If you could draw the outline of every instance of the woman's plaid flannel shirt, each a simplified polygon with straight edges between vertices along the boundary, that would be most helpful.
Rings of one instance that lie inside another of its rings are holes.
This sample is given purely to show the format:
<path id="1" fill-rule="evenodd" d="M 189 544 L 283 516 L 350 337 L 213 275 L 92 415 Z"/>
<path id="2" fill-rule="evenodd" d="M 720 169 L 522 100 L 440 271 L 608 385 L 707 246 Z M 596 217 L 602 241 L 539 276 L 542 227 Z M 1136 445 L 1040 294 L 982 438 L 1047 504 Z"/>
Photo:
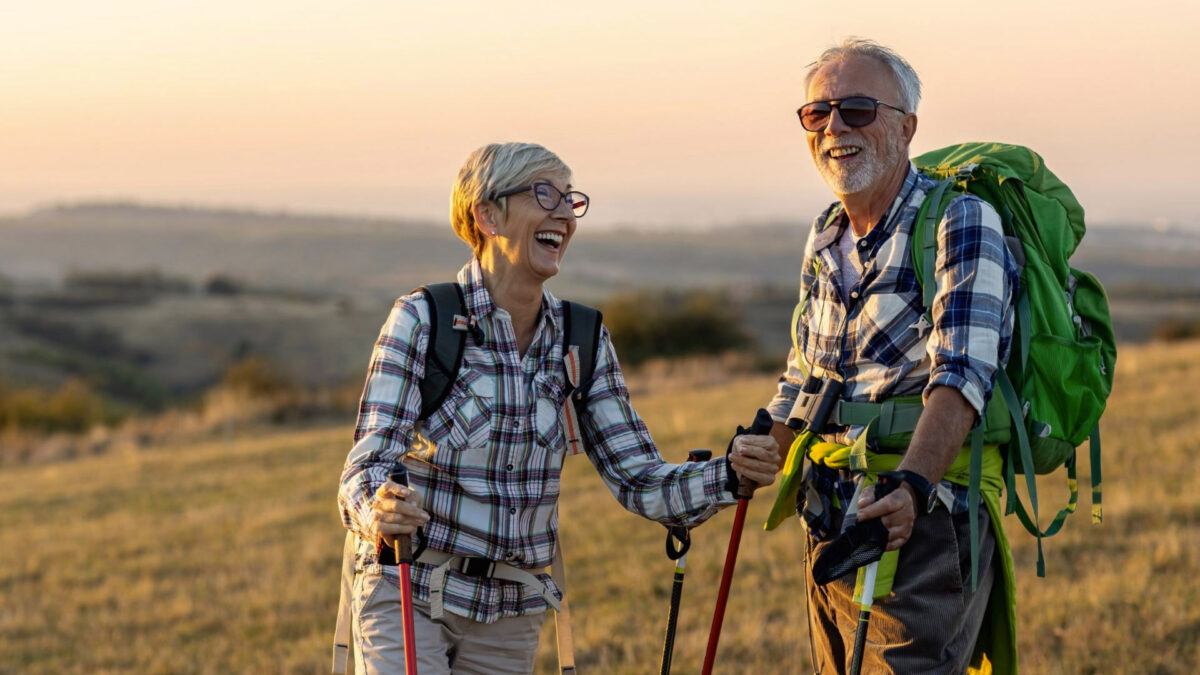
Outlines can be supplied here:
<path id="1" fill-rule="evenodd" d="M 373 353 L 356 425 L 355 442 L 343 470 L 339 498 L 344 525 L 360 535 L 355 569 L 362 570 L 377 565 L 371 516 L 374 495 L 395 460 L 405 456 L 411 483 L 419 492 L 432 519 L 423 527 L 428 547 L 453 554 L 500 561 L 539 572 L 553 561 L 557 538 L 557 505 L 565 442 L 561 420 L 568 390 L 562 365 L 563 319 L 561 302 L 546 290 L 533 341 L 523 357 L 519 354 L 509 313 L 495 306 L 485 286 L 478 259 L 462 268 L 457 279 L 464 287 L 467 311 L 482 330 L 482 342 L 467 338 L 462 367 L 443 405 L 426 420 L 419 422 L 420 396 L 417 384 L 424 372 L 429 330 L 428 304 L 422 294 L 400 297 L 383 327 Z M 607 329 L 602 329 L 587 415 L 582 420 L 589 458 L 614 496 L 627 510 L 667 524 L 698 524 L 735 499 L 725 488 L 727 469 L 723 456 L 706 463 L 676 465 L 664 463 L 643 421 L 634 410 Z M 545 609 L 543 598 L 529 588 L 508 581 L 470 577 L 451 570 L 442 596 L 446 611 L 483 622 Z M 430 565 L 414 565 L 413 590 L 417 599 L 428 600 Z M 394 566 L 382 571 L 394 576 Z"/>

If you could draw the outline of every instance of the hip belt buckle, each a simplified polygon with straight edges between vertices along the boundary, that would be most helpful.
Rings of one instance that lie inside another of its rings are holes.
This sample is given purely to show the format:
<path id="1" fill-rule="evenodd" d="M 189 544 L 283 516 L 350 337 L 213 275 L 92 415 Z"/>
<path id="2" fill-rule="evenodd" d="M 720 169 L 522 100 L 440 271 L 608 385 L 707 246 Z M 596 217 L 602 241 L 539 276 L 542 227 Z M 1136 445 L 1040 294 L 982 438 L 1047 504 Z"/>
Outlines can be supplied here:
<path id="1" fill-rule="evenodd" d="M 456 570 L 465 575 L 478 578 L 493 578 L 496 567 L 496 562 L 485 558 L 464 557 L 459 560 Z"/>

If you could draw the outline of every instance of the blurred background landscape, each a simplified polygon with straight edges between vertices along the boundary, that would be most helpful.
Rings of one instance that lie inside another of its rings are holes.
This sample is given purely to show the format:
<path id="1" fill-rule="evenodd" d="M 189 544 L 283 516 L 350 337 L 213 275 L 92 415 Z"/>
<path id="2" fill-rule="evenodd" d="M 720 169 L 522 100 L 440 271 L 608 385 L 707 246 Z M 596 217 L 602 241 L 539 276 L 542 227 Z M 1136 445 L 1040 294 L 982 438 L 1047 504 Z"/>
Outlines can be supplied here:
<path id="1" fill-rule="evenodd" d="M 469 252 L 446 225 L 424 222 L 105 203 L 55 207 L 0 220 L 0 270 L 0 584 L 0 673 L 193 673 L 324 672 L 336 601 L 341 529 L 333 502 L 369 352 L 394 298 L 429 280 L 451 279 Z M 1092 227 L 1074 262 L 1099 276 L 1110 292 L 1120 348 L 1115 392 L 1102 425 L 1105 442 L 1105 524 L 1092 529 L 1084 512 L 1046 544 L 1050 579 L 1033 576 L 1036 549 L 1015 520 L 1007 524 L 1018 564 L 1020 641 L 1027 673 L 1188 673 L 1200 657 L 1200 589 L 1190 581 L 1200 561 L 1200 396 L 1193 395 L 1200 373 L 1200 234 L 1182 229 L 1128 226 Z M 779 222 L 708 228 L 578 230 L 553 291 L 603 308 L 635 400 L 668 460 L 682 461 L 689 447 L 722 448 L 732 430 L 769 399 L 786 353 L 799 256 L 807 226 Z M 578 661 L 585 672 L 643 673 L 656 671 L 672 567 L 661 553 L 662 527 L 621 512 L 586 460 L 566 466 L 560 518 L 571 583 Z M 805 672 L 810 668 L 804 607 L 797 595 L 802 536 L 795 520 L 773 534 L 757 530 L 774 495 L 770 487 L 753 504 L 717 671 L 730 673 Z M 727 511 L 696 531 L 675 658 L 676 672 L 698 671 L 731 517 Z M 1041 480 L 1043 512 L 1067 498 L 1061 473 Z M 544 626 L 538 673 L 555 672 L 552 620 Z M 1146 439 L 1154 439 L 1153 461 L 1145 460 Z M 1172 480 L 1160 483 L 1162 465 L 1171 466 Z"/>
<path id="2" fill-rule="evenodd" d="M 5 437 L 0 460 L 47 459 L 96 451 L 115 439 L 112 432 L 126 421 L 178 412 L 177 424 L 214 427 L 240 415 L 283 422 L 346 421 L 352 416 L 373 341 L 393 301 L 423 283 L 453 278 L 470 253 L 445 224 L 413 221 L 99 203 L 54 207 L 0 220 L 0 419 Z M 585 220 L 572 243 L 563 273 L 549 284 L 557 295 L 601 307 L 627 367 L 658 359 L 738 353 L 747 367 L 774 370 L 783 364 L 807 224 L 778 222 L 691 229 L 588 228 Z M 1200 233 L 1183 229 L 1112 225 L 1092 228 L 1073 261 L 1098 276 L 1110 293 L 1118 337 L 1123 342 L 1170 341 L 1200 336 Z M 244 405 L 238 397 L 257 399 L 258 407 Z"/>

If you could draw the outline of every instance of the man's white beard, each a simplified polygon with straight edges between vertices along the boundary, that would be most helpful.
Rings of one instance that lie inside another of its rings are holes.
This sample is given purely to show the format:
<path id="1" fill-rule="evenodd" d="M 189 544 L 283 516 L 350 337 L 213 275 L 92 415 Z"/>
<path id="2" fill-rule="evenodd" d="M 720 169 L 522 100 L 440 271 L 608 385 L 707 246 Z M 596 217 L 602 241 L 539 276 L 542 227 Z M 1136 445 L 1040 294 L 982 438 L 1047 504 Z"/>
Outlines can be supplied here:
<path id="1" fill-rule="evenodd" d="M 889 145 L 884 156 L 880 157 L 860 134 L 842 135 L 835 141 L 830 141 L 827 145 L 851 144 L 860 147 L 858 166 L 850 171 L 840 166 L 825 153 L 828 148 L 819 148 L 819 159 L 816 163 L 819 173 L 835 194 L 854 194 L 865 190 L 875 185 L 888 169 L 896 164 L 900 158 L 899 148 Z"/>

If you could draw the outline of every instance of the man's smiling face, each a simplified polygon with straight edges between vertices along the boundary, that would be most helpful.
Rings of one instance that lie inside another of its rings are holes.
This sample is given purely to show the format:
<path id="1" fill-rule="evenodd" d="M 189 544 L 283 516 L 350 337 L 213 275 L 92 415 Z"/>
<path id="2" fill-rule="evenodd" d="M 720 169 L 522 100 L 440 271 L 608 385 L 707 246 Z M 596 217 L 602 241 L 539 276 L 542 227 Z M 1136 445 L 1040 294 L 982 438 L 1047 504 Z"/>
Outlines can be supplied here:
<path id="1" fill-rule="evenodd" d="M 807 132 L 807 141 L 818 171 L 834 193 L 840 196 L 858 193 L 878 187 L 882 181 L 899 163 L 907 161 L 908 140 L 901 126 L 905 114 L 885 106 L 879 106 L 875 120 L 866 126 L 853 128 L 846 125 L 838 111 L 831 111 L 828 122 L 822 130 Z M 900 87 L 891 69 L 875 59 L 861 56 L 851 56 L 825 65 L 813 76 L 808 89 L 808 101 L 840 100 L 850 96 L 866 96 L 903 108 Z"/>

